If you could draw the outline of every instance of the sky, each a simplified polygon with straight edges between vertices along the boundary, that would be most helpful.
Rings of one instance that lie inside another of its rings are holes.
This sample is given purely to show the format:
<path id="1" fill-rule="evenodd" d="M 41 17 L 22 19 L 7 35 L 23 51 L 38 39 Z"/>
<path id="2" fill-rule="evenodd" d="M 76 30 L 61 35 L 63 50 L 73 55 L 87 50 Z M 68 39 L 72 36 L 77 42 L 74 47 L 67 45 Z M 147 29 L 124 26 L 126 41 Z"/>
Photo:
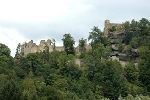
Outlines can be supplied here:
<path id="1" fill-rule="evenodd" d="M 78 45 L 78 40 L 82 38 L 87 39 L 89 35 L 89 33 L 93 27 L 94 26 L 98 26 L 103 32 L 104 26 L 104 20 L 109 19 L 111 23 L 120 23 L 134 19 L 138 21 L 142 18 L 146 18 L 148 19 L 150 18 L 150 14 L 149 12 L 150 8 L 149 3 L 150 5 L 150 0 L 1 0 L 0 3 L 0 43 L 2 43 L 8 46 L 11 50 L 11 55 L 14 56 L 16 51 L 16 48 L 18 44 L 19 43 L 23 44 L 24 42 L 28 42 L 32 39 L 36 44 L 40 44 L 40 40 L 55 39 L 56 41 L 56 46 L 62 46 L 63 44 L 62 39 L 64 34 L 69 32 L 76 42 L 75 46 L 76 45 Z"/>

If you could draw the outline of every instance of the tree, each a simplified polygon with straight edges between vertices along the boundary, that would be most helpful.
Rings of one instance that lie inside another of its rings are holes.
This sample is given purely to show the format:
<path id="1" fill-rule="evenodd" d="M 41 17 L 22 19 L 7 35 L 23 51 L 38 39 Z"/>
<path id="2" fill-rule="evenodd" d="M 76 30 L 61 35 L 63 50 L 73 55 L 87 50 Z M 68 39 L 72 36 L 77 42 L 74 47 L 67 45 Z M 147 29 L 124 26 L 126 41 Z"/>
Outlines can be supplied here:
<path id="1" fill-rule="evenodd" d="M 37 93 L 36 87 L 34 83 L 34 81 L 29 75 L 29 77 L 24 79 L 22 83 L 23 91 L 23 96 L 25 100 L 31 100 L 36 99 Z"/>
<path id="2" fill-rule="evenodd" d="M 138 67 L 133 64 L 135 63 L 127 63 L 125 66 L 124 71 L 125 69 L 125 76 L 128 81 L 129 82 L 135 84 L 137 84 L 138 86 L 139 81 L 138 83 L 139 79 L 138 81 L 139 78 L 139 74 Z"/>
<path id="3" fill-rule="evenodd" d="M 105 37 L 103 37 L 103 33 L 98 27 L 94 26 L 92 29 L 92 32 L 88 32 L 90 33 L 88 39 L 89 40 L 91 40 L 90 46 L 91 44 L 92 48 L 97 48 L 97 44 L 101 43 L 104 44 L 105 47 L 107 45 L 107 41 Z"/>
<path id="4" fill-rule="evenodd" d="M 99 46 L 93 50 L 89 50 L 85 56 L 83 60 L 83 62 L 87 70 L 87 76 L 90 81 L 94 81 L 93 80 L 95 73 L 98 69 L 97 69 L 100 64 L 101 66 L 101 61 L 103 61 L 104 59 L 104 61 L 109 59 L 110 54 L 110 50 L 107 48 L 105 48 L 103 44 L 100 43 L 96 46 Z"/>
<path id="5" fill-rule="evenodd" d="M 55 39 L 52 39 L 53 49 L 54 52 L 56 50 L 55 41 L 56 43 Z"/>
<path id="6" fill-rule="evenodd" d="M 140 29 L 142 35 L 144 36 L 145 35 L 146 36 L 148 34 L 146 30 L 148 29 L 148 26 L 150 26 L 150 23 L 148 19 L 144 18 L 143 18 L 139 21 L 138 25 Z"/>
<path id="7" fill-rule="evenodd" d="M 50 53 L 49 57 L 50 61 L 49 59 L 50 67 L 53 68 L 58 69 L 59 68 L 58 63 L 60 62 L 58 62 L 60 54 L 60 52 L 58 51 L 54 51 Z"/>
<path id="8" fill-rule="evenodd" d="M 7 48 L 9 47 L 4 44 L 0 43 L 0 56 L 5 56 L 9 57 L 10 56 L 10 52 L 11 52 L 9 48 Z"/>
<path id="9" fill-rule="evenodd" d="M 21 51 L 21 44 L 19 43 L 16 49 L 16 52 L 15 57 L 18 59 L 20 55 Z"/>
<path id="10" fill-rule="evenodd" d="M 125 31 L 129 31 L 128 30 L 130 27 L 130 22 L 129 21 L 125 21 L 127 22 L 123 23 L 123 27 Z"/>
<path id="11" fill-rule="evenodd" d="M 74 61 L 69 61 L 71 62 L 68 62 L 67 66 L 62 68 L 61 70 L 61 74 L 67 77 L 71 77 L 73 79 L 77 79 L 77 81 L 80 77 L 82 73 L 81 70 L 80 71 L 77 65 L 76 65 Z"/>
<path id="12" fill-rule="evenodd" d="M 127 44 L 128 45 L 134 36 L 134 33 L 132 32 L 128 32 L 127 30 L 126 35 L 124 40 L 126 45 Z"/>
<path id="13" fill-rule="evenodd" d="M 130 26 L 133 30 L 134 29 L 136 28 L 138 24 L 136 20 L 135 22 L 134 18 L 131 22 Z"/>
<path id="14" fill-rule="evenodd" d="M 113 61 L 114 60 L 110 61 L 105 61 L 101 62 L 101 66 L 100 64 L 96 73 L 101 73 L 103 74 L 98 77 L 102 77 L 98 79 L 103 79 L 101 81 L 97 80 L 99 81 L 99 85 L 103 86 L 102 87 L 102 92 L 103 96 L 109 98 L 113 100 L 117 100 L 117 98 L 118 98 L 120 94 L 124 96 L 128 95 L 127 94 L 126 91 L 127 93 L 126 88 L 126 81 L 123 74 L 123 70 L 122 67 L 118 61 Z M 99 78 L 95 78 L 97 79 Z"/>
<path id="15" fill-rule="evenodd" d="M 79 41 L 79 52 L 82 53 L 86 51 L 85 45 L 86 47 L 85 41 L 82 37 Z"/>
<path id="16" fill-rule="evenodd" d="M 150 59 L 150 51 L 148 46 L 141 46 L 139 49 L 140 60 L 139 67 L 139 75 L 140 73 L 139 79 L 142 84 L 142 85 L 146 87 L 148 92 L 150 92 L 150 62 L 149 64 L 150 60 L 149 57 Z"/>
<path id="17" fill-rule="evenodd" d="M 108 59 L 110 54 L 110 50 L 107 48 L 105 48 L 103 44 L 99 43 L 98 45 L 97 43 L 97 47 L 98 48 L 94 49 L 93 54 L 93 56 L 97 57 L 101 60 L 102 59 Z"/>
<path id="18" fill-rule="evenodd" d="M 149 25 L 150 24 L 148 20 L 149 19 L 143 18 L 139 21 L 138 26 L 142 28 L 143 28 Z"/>
<path id="19" fill-rule="evenodd" d="M 27 69 L 29 73 L 30 69 L 35 75 L 39 75 L 37 74 L 41 71 L 39 69 L 41 68 L 42 64 L 41 60 L 40 62 L 39 54 L 37 53 L 30 53 L 26 56 L 27 62 Z"/>
<path id="20" fill-rule="evenodd" d="M 56 89 L 56 88 L 49 86 L 48 85 L 46 89 L 46 93 L 47 99 L 45 100 L 66 100 L 66 94 L 65 93 L 61 91 Z"/>
<path id="21" fill-rule="evenodd" d="M 64 91 L 67 89 L 68 85 L 67 80 L 63 78 L 64 79 L 59 78 L 61 79 L 57 79 L 54 83 L 54 87 L 57 89 Z"/>
<path id="22" fill-rule="evenodd" d="M 0 67 L 11 68 L 14 63 L 13 60 L 13 58 L 10 54 L 11 50 L 10 52 L 10 49 L 8 48 L 9 47 L 4 44 L 0 43 Z"/>
<path id="23" fill-rule="evenodd" d="M 74 47 L 75 42 L 73 38 L 72 36 L 71 38 L 71 34 L 64 34 L 63 37 L 62 42 L 63 40 L 63 43 L 64 49 L 67 55 L 69 54 L 73 54 L 74 56 L 75 52 Z"/>
<path id="24" fill-rule="evenodd" d="M 132 48 L 138 48 L 140 45 L 139 38 L 135 37 L 133 38 L 132 39 L 130 42 L 131 47 L 132 45 Z"/>
<path id="25" fill-rule="evenodd" d="M 59 79 L 62 78 L 61 76 L 54 73 L 51 74 L 47 77 L 45 81 L 46 85 L 54 85 L 54 82 Z"/>
<path id="26" fill-rule="evenodd" d="M 1 90 L 0 93 L 0 100 L 22 100 L 22 93 L 21 89 L 17 83 L 12 79 L 11 80 L 7 82 Z"/>
<path id="27" fill-rule="evenodd" d="M 118 49 L 119 52 L 122 52 L 124 48 L 121 42 L 119 42 Z"/>
<path id="28" fill-rule="evenodd" d="M 0 80 L 1 78 L 0 85 L 0 91 L 2 87 L 8 82 L 8 78 L 9 78 L 7 74 L 6 76 L 3 72 L 1 75 L 0 73 Z"/>

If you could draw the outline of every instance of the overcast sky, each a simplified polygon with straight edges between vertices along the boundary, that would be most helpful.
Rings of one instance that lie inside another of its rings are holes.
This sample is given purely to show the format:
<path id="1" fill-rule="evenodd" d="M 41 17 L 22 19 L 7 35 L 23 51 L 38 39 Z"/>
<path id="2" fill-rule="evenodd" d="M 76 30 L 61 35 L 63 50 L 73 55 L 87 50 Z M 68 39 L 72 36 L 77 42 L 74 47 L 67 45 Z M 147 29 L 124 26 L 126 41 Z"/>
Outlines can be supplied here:
<path id="1" fill-rule="evenodd" d="M 117 23 L 121 23 L 127 21 L 131 21 L 132 19 L 139 20 L 142 18 L 146 18 L 149 19 L 150 17 L 150 12 L 149 14 L 150 6 L 150 0 L 1 0 L 0 3 L 0 43 L 6 44 L 11 50 L 11 55 L 14 56 L 15 54 L 18 43 L 28 42 L 32 40 L 37 44 L 39 44 L 40 40 L 46 39 L 45 40 L 54 38 L 56 41 L 56 46 L 58 45 L 62 45 L 62 39 L 64 34 L 66 33 L 70 33 L 73 38 L 77 41 L 82 38 L 88 38 L 89 32 L 92 30 L 90 29 L 94 26 L 98 26 L 103 32 L 104 24 L 104 20 L 108 19 L 111 21 L 109 22 Z M 78 44 L 76 41 L 76 45 Z"/>

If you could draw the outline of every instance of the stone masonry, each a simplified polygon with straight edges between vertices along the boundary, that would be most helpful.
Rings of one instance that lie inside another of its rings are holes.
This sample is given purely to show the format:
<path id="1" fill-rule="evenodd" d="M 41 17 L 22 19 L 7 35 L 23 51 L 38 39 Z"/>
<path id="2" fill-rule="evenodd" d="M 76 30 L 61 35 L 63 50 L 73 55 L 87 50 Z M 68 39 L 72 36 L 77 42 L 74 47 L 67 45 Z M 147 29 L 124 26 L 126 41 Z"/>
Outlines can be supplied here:
<path id="1" fill-rule="evenodd" d="M 104 27 L 105 25 L 104 30 L 104 36 L 107 37 L 109 32 L 109 29 L 113 27 L 114 26 L 115 27 L 117 31 L 114 32 L 116 33 L 120 32 L 120 31 L 122 28 L 122 24 L 118 23 L 110 23 L 110 20 L 105 20 Z"/>
<path id="2" fill-rule="evenodd" d="M 49 48 L 49 52 L 52 52 L 53 50 L 53 46 L 50 39 L 46 40 L 48 41 L 42 40 L 41 40 L 39 45 L 35 45 L 37 44 L 33 43 L 33 40 L 32 40 L 27 43 L 22 44 L 21 47 L 21 52 L 23 52 L 24 56 L 28 54 L 29 53 L 43 52 L 45 50 L 45 46 L 47 46 Z M 58 51 L 64 51 L 64 47 L 62 46 L 57 46 L 54 48 Z M 87 40 L 85 38 L 85 46 L 86 50 L 87 50 L 91 49 L 91 46 L 87 44 Z M 77 54 L 80 54 L 79 50 L 79 46 L 78 46 L 74 48 L 76 49 L 75 50 Z"/>

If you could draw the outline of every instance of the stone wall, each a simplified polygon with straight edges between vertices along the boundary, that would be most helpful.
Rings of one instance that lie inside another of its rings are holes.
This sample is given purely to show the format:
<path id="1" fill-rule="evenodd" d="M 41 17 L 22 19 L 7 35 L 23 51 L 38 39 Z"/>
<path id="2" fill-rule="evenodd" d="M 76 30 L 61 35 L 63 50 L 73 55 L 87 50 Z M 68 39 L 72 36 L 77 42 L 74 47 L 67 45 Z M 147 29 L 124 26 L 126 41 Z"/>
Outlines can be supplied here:
<path id="1" fill-rule="evenodd" d="M 110 20 L 105 20 L 104 27 L 105 25 L 104 30 L 104 36 L 107 37 L 109 32 L 109 29 L 113 27 L 113 25 L 116 29 L 116 33 L 120 32 L 118 31 L 122 29 L 122 24 L 118 23 L 110 23 Z M 115 32 L 114 31 L 114 33 L 115 33 Z"/>
<path id="2" fill-rule="evenodd" d="M 49 48 L 49 52 L 52 52 L 53 50 L 53 45 L 51 45 L 51 41 L 49 38 L 47 41 L 43 40 L 41 40 L 39 45 L 35 45 L 37 44 L 33 43 L 33 40 L 29 41 L 28 43 L 24 43 L 21 47 L 21 51 L 25 54 L 23 55 L 27 55 L 29 53 L 43 52 L 45 50 L 45 46 L 47 46 Z M 62 46 L 57 46 L 54 48 L 58 51 L 64 51 L 64 47 Z M 85 46 L 86 50 L 92 49 L 91 48 L 91 46 L 87 44 L 87 40 L 85 38 Z M 79 46 L 78 46 L 76 47 L 75 48 L 75 52 L 78 54 L 80 54 L 79 50 Z"/>
<path id="3" fill-rule="evenodd" d="M 27 43 L 25 42 L 21 47 L 21 51 L 25 54 L 23 55 L 28 55 L 26 54 L 30 53 L 43 52 L 45 50 L 45 46 L 47 46 L 49 48 L 49 52 L 52 52 L 53 50 L 53 45 L 51 45 L 51 41 L 49 38 L 47 41 L 43 40 L 41 40 L 39 45 L 35 45 L 37 44 L 33 43 L 33 40 L 32 40 Z M 56 47 L 56 51 L 58 48 L 58 52 L 59 51 L 63 50 L 63 47 Z"/>

